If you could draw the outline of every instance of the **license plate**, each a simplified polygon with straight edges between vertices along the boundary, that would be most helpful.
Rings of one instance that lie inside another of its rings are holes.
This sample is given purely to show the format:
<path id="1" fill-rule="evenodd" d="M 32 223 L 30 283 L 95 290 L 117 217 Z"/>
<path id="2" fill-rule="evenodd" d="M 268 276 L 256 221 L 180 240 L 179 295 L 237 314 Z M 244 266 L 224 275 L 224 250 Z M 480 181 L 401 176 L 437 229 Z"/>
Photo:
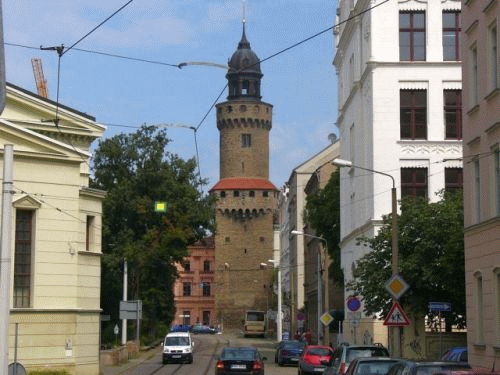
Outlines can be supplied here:
<path id="1" fill-rule="evenodd" d="M 235 365 L 231 365 L 231 369 L 238 370 L 246 369 L 246 365 L 234 364 Z"/>
<path id="2" fill-rule="evenodd" d="M 314 368 L 314 371 L 317 372 L 324 372 L 324 368 Z"/>
<path id="3" fill-rule="evenodd" d="M 181 358 L 181 355 L 172 355 L 172 358 Z"/>

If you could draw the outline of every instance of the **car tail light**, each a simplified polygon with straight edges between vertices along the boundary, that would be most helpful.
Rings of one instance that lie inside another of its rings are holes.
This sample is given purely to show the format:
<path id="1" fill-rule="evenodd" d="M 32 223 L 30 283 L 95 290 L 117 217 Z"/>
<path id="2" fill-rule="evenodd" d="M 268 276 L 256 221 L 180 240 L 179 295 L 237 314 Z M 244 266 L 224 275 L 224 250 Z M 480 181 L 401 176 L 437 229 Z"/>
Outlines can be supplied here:
<path id="1" fill-rule="evenodd" d="M 286 350 L 282 350 L 282 355 L 286 356 L 287 355 L 290 353 Z"/>
<path id="2" fill-rule="evenodd" d="M 339 369 L 339 373 L 340 375 L 344 375 L 346 370 L 346 368 L 345 363 L 341 363 Z"/>
<path id="3" fill-rule="evenodd" d="M 255 371 L 262 370 L 263 368 L 263 364 L 259 361 L 254 361 L 253 363 L 252 370 Z"/>
<path id="4" fill-rule="evenodd" d="M 224 370 L 224 362 L 220 360 L 218 360 L 216 365 L 216 369 L 220 370 Z"/>

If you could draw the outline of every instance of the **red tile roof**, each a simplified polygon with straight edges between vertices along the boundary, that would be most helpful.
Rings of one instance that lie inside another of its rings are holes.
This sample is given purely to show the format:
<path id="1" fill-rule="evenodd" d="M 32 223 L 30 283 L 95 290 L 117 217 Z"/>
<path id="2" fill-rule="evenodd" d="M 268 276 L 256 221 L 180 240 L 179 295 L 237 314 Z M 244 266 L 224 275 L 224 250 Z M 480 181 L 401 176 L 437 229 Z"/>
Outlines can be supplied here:
<path id="1" fill-rule="evenodd" d="M 227 178 L 218 181 L 209 191 L 218 190 L 277 190 L 277 188 L 269 181 L 265 179 L 253 178 Z"/>

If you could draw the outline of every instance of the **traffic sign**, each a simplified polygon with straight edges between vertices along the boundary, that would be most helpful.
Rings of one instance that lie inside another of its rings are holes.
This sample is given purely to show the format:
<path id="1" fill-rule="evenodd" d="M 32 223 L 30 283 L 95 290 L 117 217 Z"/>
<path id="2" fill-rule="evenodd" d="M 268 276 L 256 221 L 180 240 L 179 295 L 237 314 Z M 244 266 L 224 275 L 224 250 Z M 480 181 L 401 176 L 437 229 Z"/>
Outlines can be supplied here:
<path id="1" fill-rule="evenodd" d="M 389 326 L 406 326 L 410 325 L 410 322 L 404 311 L 399 304 L 398 302 L 394 303 L 391 309 L 384 322 L 384 325 Z"/>
<path id="2" fill-rule="evenodd" d="M 320 318 L 321 321 L 324 326 L 328 326 L 334 319 L 333 318 L 329 312 L 325 312 Z"/>
<path id="3" fill-rule="evenodd" d="M 360 309 L 361 305 L 361 301 L 355 296 L 350 296 L 349 298 L 348 296 L 347 302 L 346 304 L 349 311 L 354 312 L 358 311 Z"/>
<path id="4" fill-rule="evenodd" d="M 385 286 L 386 290 L 390 293 L 393 298 L 397 300 L 409 289 L 409 286 L 400 275 L 396 274 L 395 274 L 386 282 Z"/>
<path id="5" fill-rule="evenodd" d="M 429 311 L 432 312 L 436 312 L 451 311 L 451 303 L 443 302 L 429 302 Z"/>

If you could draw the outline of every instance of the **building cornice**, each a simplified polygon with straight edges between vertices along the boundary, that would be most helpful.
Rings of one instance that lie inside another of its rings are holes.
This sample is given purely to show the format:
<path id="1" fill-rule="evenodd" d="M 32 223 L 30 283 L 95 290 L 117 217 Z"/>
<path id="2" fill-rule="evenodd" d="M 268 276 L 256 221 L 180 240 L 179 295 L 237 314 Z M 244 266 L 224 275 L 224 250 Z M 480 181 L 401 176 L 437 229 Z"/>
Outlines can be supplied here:
<path id="1" fill-rule="evenodd" d="M 11 308 L 9 312 L 14 313 L 38 314 L 44 313 L 48 314 L 55 313 L 79 313 L 77 314 L 86 313 L 93 313 L 98 314 L 102 312 L 102 309 L 82 309 L 78 308 L 70 309 L 66 308 L 62 309 L 57 309 L 51 308 L 53 309 L 33 308 Z"/>
<path id="2" fill-rule="evenodd" d="M 342 248 L 349 242 L 360 237 L 360 236 L 372 227 L 379 226 L 383 225 L 383 220 L 379 220 L 371 219 L 361 226 L 357 228 L 352 231 L 339 242 L 339 247 Z"/>
<path id="3" fill-rule="evenodd" d="M 465 237 L 470 236 L 483 231 L 490 228 L 491 227 L 500 226 L 500 216 L 497 216 L 490 219 L 483 221 L 479 223 L 468 226 L 464 228 L 464 233 Z"/>

